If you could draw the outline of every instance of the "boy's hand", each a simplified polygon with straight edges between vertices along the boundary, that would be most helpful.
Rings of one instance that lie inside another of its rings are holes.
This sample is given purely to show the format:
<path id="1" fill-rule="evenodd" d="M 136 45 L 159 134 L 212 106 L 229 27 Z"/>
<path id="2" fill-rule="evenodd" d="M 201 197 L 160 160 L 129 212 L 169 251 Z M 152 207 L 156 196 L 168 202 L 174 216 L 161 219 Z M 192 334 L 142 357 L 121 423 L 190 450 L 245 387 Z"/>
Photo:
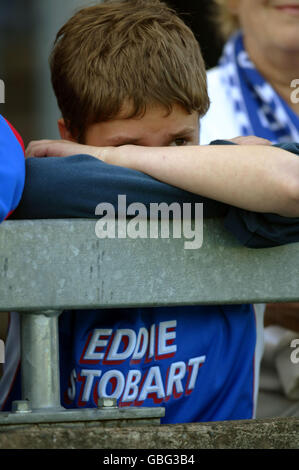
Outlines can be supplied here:
<path id="1" fill-rule="evenodd" d="M 104 161 L 105 161 L 105 154 L 110 147 L 98 147 L 79 144 L 68 140 L 41 140 L 37 141 L 31 141 L 26 149 L 26 157 L 65 157 L 73 155 L 81 154 L 85 154 L 93 156 Z"/>

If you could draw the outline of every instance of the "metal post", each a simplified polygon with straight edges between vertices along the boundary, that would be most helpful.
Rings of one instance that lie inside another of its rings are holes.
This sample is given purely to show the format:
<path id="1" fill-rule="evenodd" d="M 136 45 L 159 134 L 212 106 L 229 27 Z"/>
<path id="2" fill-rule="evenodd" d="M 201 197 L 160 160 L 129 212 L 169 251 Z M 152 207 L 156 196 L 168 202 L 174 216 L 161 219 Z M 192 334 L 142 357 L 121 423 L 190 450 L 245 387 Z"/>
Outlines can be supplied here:
<path id="1" fill-rule="evenodd" d="M 59 348 L 58 325 L 58 317 L 61 312 L 53 311 L 43 311 L 41 312 L 27 312 L 21 314 L 21 365 L 22 387 L 22 400 L 29 400 L 32 411 L 57 411 L 65 409 L 61 407 L 60 398 Z"/>

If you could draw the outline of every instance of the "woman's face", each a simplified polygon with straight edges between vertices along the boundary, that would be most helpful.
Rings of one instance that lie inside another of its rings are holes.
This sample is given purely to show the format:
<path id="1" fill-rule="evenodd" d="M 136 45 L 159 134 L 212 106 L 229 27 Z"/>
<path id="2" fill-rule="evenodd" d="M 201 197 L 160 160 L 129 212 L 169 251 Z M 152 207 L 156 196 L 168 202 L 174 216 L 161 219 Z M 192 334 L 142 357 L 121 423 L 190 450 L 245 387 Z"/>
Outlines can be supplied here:
<path id="1" fill-rule="evenodd" d="M 238 17 L 245 36 L 246 37 L 256 41 L 259 46 L 270 47 L 276 46 L 287 51 L 299 51 L 299 0 L 228 0 L 228 4 L 231 9 Z"/>

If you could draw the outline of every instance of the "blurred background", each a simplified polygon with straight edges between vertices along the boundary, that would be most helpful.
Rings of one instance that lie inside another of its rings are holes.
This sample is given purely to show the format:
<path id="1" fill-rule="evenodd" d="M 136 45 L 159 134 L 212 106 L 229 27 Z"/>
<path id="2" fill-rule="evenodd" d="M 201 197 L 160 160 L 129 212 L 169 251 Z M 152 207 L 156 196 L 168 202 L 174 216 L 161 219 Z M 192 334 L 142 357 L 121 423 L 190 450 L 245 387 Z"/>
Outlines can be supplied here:
<path id="1" fill-rule="evenodd" d="M 22 135 L 25 145 L 31 140 L 59 138 L 57 127 L 57 119 L 61 116 L 51 86 L 48 59 L 56 33 L 68 18 L 79 8 L 97 3 L 97 1 L 77 0 L 1 0 L 0 5 L 0 79 L 5 83 L 5 103 L 0 103 L 0 113 L 10 121 Z M 207 68 L 211 68 L 216 64 L 221 52 L 222 44 L 213 22 L 213 10 L 214 6 L 212 0 L 165 0 L 169 5 L 174 8 L 193 31 L 200 44 Z"/>

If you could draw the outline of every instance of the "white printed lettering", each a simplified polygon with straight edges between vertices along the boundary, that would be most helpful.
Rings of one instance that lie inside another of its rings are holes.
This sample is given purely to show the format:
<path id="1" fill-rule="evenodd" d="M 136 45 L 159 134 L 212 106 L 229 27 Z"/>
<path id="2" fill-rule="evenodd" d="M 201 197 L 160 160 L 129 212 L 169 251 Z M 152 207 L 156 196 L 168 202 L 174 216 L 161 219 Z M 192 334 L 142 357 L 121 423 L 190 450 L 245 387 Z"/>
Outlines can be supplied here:
<path id="1" fill-rule="evenodd" d="M 176 332 L 174 331 L 167 331 L 171 328 L 176 328 L 177 323 L 175 319 L 172 321 L 160 322 L 159 326 L 158 349 L 158 356 L 173 354 L 176 352 L 177 348 L 176 344 L 168 345 L 167 344 L 168 341 L 173 340 L 176 338 Z"/>
<path id="2" fill-rule="evenodd" d="M 108 340 L 107 338 L 103 339 L 101 339 L 101 337 L 106 336 L 110 336 L 113 330 L 109 329 L 95 329 L 90 340 L 84 356 L 84 360 L 97 360 L 99 361 L 104 358 L 104 352 L 96 352 L 96 348 L 103 348 L 107 346 Z"/>
<path id="3" fill-rule="evenodd" d="M 138 390 L 138 385 L 141 379 L 141 372 L 138 370 L 130 370 L 127 376 L 127 379 L 123 396 L 122 397 L 122 402 L 128 402 L 133 401 L 137 399 L 139 388 Z"/>
<path id="4" fill-rule="evenodd" d="M 168 378 L 167 391 L 167 396 L 171 395 L 173 391 L 173 386 L 175 385 L 177 394 L 182 393 L 183 393 L 183 389 L 182 380 L 184 378 L 186 371 L 186 366 L 184 362 L 180 361 L 181 362 L 172 363 L 170 369 Z"/>
<path id="5" fill-rule="evenodd" d="M 127 358 L 131 356 L 135 348 L 136 342 L 136 334 L 133 330 L 129 329 L 118 329 L 113 339 L 106 361 L 123 361 L 127 359 Z M 122 352 L 118 352 L 118 348 L 119 349 L 122 342 L 125 344 L 125 348 Z M 128 338 L 127 345 L 125 338 Z"/>
<path id="6" fill-rule="evenodd" d="M 163 398 L 165 395 L 163 383 L 161 375 L 160 369 L 158 366 L 154 366 L 150 368 L 146 378 L 141 392 L 139 398 L 140 402 L 146 400 L 147 396 L 152 393 L 156 393 L 158 398 Z"/>

